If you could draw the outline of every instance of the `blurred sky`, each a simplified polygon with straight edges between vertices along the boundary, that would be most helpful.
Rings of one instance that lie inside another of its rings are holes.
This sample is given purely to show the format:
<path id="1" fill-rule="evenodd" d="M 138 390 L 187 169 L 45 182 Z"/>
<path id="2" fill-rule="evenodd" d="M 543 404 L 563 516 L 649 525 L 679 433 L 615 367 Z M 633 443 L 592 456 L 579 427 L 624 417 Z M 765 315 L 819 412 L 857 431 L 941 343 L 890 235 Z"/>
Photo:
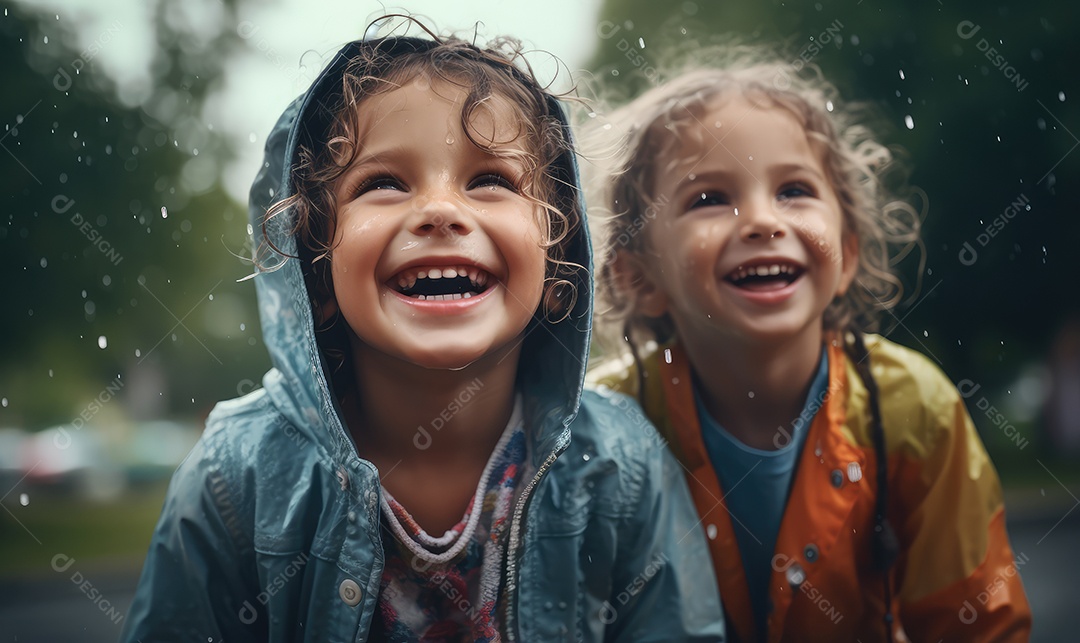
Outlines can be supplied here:
<path id="1" fill-rule="evenodd" d="M 248 189 L 260 164 L 266 136 L 288 102 L 304 90 L 331 55 L 344 43 L 360 37 L 372 19 L 387 13 L 413 13 L 443 33 L 449 30 L 471 34 L 477 28 L 481 40 L 507 34 L 522 40 L 526 47 L 555 55 L 563 64 L 554 87 L 565 88 L 566 70 L 578 71 L 595 47 L 595 30 L 600 0 L 493 1 L 489 0 L 413 0 L 403 5 L 351 0 L 281 0 L 274 2 L 241 4 L 238 24 L 225 26 L 238 32 L 249 47 L 226 62 L 224 79 L 219 91 L 206 102 L 205 122 L 229 138 L 240 157 L 225 168 L 224 181 L 230 196 L 246 205 Z M 156 45 L 150 23 L 154 3 L 143 0 L 35 0 L 29 3 L 42 11 L 56 13 L 61 21 L 78 26 L 78 42 L 70 44 L 80 51 L 108 32 L 109 40 L 92 63 L 118 81 L 121 99 L 130 104 L 140 104 L 149 89 L 151 52 Z M 221 28 L 224 13 L 217 0 L 196 0 L 176 4 L 170 18 L 209 31 Z M 541 79 L 555 79 L 557 67 L 550 55 L 538 52 L 528 56 Z"/>

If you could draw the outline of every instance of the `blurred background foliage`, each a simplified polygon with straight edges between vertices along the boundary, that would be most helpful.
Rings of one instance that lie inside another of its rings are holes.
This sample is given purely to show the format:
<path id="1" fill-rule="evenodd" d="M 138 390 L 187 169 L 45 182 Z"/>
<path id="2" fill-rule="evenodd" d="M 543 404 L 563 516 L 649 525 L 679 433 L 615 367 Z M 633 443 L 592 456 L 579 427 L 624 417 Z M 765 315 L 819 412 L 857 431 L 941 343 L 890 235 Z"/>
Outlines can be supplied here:
<path id="1" fill-rule="evenodd" d="M 80 25 L 17 3 L 0 18 L 0 55 L 5 62 L 5 91 L 0 92 L 0 116 L 5 120 L 1 156 L 5 220 L 0 229 L 0 263 L 9 305 L 0 339 L 1 426 L 35 429 L 70 422 L 89 409 L 111 382 L 120 379 L 126 419 L 143 420 L 162 416 L 199 417 L 218 400 L 233 395 L 242 379 L 256 377 L 266 366 L 250 285 L 235 282 L 252 270 L 237 258 L 246 244 L 246 208 L 226 196 L 219 173 L 232 154 L 223 138 L 202 115 L 205 101 L 219 81 L 223 61 L 239 44 L 231 4 L 216 5 L 221 14 L 216 30 L 184 18 L 181 3 L 159 3 L 152 21 L 154 50 L 148 83 L 121 89 L 107 73 L 94 72 L 94 57 L 120 30 L 138 27 L 114 21 L 81 50 L 73 48 Z"/>

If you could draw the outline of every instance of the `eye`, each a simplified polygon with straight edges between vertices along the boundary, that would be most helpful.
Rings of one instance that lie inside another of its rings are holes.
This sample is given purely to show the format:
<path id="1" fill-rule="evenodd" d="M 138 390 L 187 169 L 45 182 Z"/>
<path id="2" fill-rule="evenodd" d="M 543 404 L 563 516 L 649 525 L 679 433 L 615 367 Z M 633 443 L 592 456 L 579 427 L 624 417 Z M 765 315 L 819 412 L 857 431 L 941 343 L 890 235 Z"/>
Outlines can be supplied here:
<path id="1" fill-rule="evenodd" d="M 776 197 L 780 200 L 785 200 L 803 197 L 815 197 L 817 193 L 810 187 L 803 183 L 795 183 L 784 185 L 778 192 Z"/>
<path id="2" fill-rule="evenodd" d="M 373 190 L 392 190 L 405 191 L 404 185 L 397 179 L 389 175 L 378 175 L 362 181 L 353 191 L 353 199 Z"/>
<path id="3" fill-rule="evenodd" d="M 686 208 L 687 211 L 699 208 L 717 206 L 725 206 L 731 204 L 730 198 L 724 192 L 718 192 L 702 191 L 693 196 Z"/>
<path id="4" fill-rule="evenodd" d="M 516 193 L 519 191 L 511 180 L 499 174 L 493 173 L 486 173 L 478 176 L 471 181 L 467 187 L 468 191 L 484 187 L 487 187 L 492 190 L 500 187 Z"/>

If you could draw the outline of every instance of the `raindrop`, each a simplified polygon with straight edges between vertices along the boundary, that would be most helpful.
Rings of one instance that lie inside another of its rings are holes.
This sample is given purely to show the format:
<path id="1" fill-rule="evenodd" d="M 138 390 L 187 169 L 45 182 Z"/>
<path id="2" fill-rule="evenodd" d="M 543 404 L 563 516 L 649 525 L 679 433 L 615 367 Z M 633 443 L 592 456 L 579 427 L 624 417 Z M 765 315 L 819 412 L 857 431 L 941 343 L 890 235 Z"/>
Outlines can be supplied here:
<path id="1" fill-rule="evenodd" d="M 832 112 L 834 109 L 834 105 L 832 101 L 827 101 L 825 106 L 826 106 L 827 111 Z"/>
<path id="2" fill-rule="evenodd" d="M 44 42 L 44 44 L 48 44 L 49 41 L 48 36 L 44 36 L 43 40 Z"/>
<path id="3" fill-rule="evenodd" d="M 754 160 L 752 155 L 751 155 L 747 158 L 751 161 L 753 161 Z"/>
<path id="4" fill-rule="evenodd" d="M 135 357 L 139 357 L 141 356 L 141 352 L 140 349 L 135 349 L 134 353 Z"/>
<path id="5" fill-rule="evenodd" d="M 619 76 L 619 72 L 617 69 L 613 69 L 611 72 L 612 76 Z"/>
<path id="6" fill-rule="evenodd" d="M 689 179 L 687 180 L 693 181 L 697 178 L 695 173 L 690 173 L 687 178 Z"/>
<path id="7" fill-rule="evenodd" d="M 911 115 L 905 115 L 904 120 L 905 124 L 909 130 L 914 130 L 914 123 L 913 119 Z"/>
<path id="8" fill-rule="evenodd" d="M 62 183 L 66 183 L 68 179 L 68 177 L 66 173 L 61 173 L 59 177 L 59 181 Z"/>
<path id="9" fill-rule="evenodd" d="M 42 268 L 46 268 L 48 264 L 47 259 L 43 257 L 42 257 L 40 261 L 40 265 Z"/>
<path id="10" fill-rule="evenodd" d="M 248 137 L 250 143 L 255 143 L 257 139 L 255 132 L 251 132 Z"/>
<path id="11" fill-rule="evenodd" d="M 926 330 L 924 330 L 923 335 L 924 333 L 924 337 L 928 337 L 928 331 Z"/>
<path id="12" fill-rule="evenodd" d="M 755 397 L 755 393 L 753 391 L 749 391 L 748 393 L 748 397 L 751 399 L 753 399 Z"/>
<path id="13" fill-rule="evenodd" d="M 734 215 L 737 216 L 739 215 L 739 212 L 737 207 L 735 208 L 734 209 Z"/>
<path id="14" fill-rule="evenodd" d="M 245 331 L 246 329 L 246 325 L 245 323 L 241 323 L 239 326 L 239 328 L 241 331 Z"/>
<path id="15" fill-rule="evenodd" d="M 96 305 L 91 301 L 87 301 L 84 305 L 84 310 L 86 315 L 94 315 L 96 310 Z"/>
<path id="16" fill-rule="evenodd" d="M 722 126 L 722 122 L 718 120 L 716 122 L 715 120 L 714 127 L 717 128 L 721 128 Z"/>
<path id="17" fill-rule="evenodd" d="M 587 462 L 588 461 L 590 460 L 590 455 L 586 453 L 587 454 L 583 454 L 583 460 Z"/>
<path id="18" fill-rule="evenodd" d="M 1058 95 L 1059 101 L 1064 102 L 1066 98 L 1065 95 L 1064 91 L 1059 91 Z"/>
<path id="19" fill-rule="evenodd" d="M 1 399 L 0 400 L 0 406 L 4 407 L 5 408 L 7 407 L 9 403 L 7 398 L 5 397 Z"/>
<path id="20" fill-rule="evenodd" d="M 452 135 L 448 135 L 445 140 L 446 144 L 451 145 L 455 142 L 455 140 Z"/>
<path id="21" fill-rule="evenodd" d="M 643 39 L 644 38 L 639 37 L 638 41 L 639 45 L 640 48 L 643 49 L 645 48 L 645 43 Z"/>
<path id="22" fill-rule="evenodd" d="M 905 75 L 903 70 L 899 70 L 899 76 L 901 80 L 903 80 L 905 79 Z"/>
<path id="23" fill-rule="evenodd" d="M 25 493 L 20 493 L 19 499 L 20 505 L 24 507 L 29 505 L 29 496 Z"/>
<path id="24" fill-rule="evenodd" d="M 100 349 L 105 349 L 107 346 L 107 338 L 103 335 L 98 337 L 98 345 Z"/>
<path id="25" fill-rule="evenodd" d="M 167 218 L 168 214 L 166 206 L 162 206 L 160 212 L 161 210 L 161 215 L 163 219 Z"/>

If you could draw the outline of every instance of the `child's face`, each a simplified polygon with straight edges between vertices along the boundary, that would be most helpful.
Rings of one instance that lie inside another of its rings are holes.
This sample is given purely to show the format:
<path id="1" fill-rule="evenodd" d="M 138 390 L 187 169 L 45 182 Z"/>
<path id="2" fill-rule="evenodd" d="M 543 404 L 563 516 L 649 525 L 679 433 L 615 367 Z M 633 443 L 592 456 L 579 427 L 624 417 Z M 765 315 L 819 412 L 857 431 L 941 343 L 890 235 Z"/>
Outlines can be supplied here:
<path id="1" fill-rule="evenodd" d="M 451 84 L 420 79 L 362 102 L 358 154 L 335 188 L 338 201 L 331 271 L 337 306 L 354 334 L 354 350 L 369 348 L 426 368 L 459 368 L 499 349 L 510 349 L 538 308 L 545 275 L 546 256 L 536 206 L 516 190 L 524 168 L 519 162 L 485 153 L 467 139 L 461 125 L 461 108 L 465 93 Z M 505 99 L 493 97 L 475 111 L 472 134 L 482 145 L 496 140 L 495 150 L 521 150 L 524 144 L 513 123 L 513 113 Z"/>
<path id="2" fill-rule="evenodd" d="M 673 155 L 676 161 L 661 168 L 654 191 L 661 205 L 646 233 L 644 256 L 637 265 L 645 286 L 639 290 L 640 312 L 655 316 L 668 312 L 684 340 L 690 336 L 707 342 L 721 335 L 751 340 L 779 341 L 819 330 L 824 308 L 850 285 L 856 265 L 857 245 L 853 236 L 844 234 L 841 207 L 827 177 L 821 154 L 811 145 L 802 126 L 788 110 L 769 104 L 754 105 L 740 97 L 714 105 Z"/>

